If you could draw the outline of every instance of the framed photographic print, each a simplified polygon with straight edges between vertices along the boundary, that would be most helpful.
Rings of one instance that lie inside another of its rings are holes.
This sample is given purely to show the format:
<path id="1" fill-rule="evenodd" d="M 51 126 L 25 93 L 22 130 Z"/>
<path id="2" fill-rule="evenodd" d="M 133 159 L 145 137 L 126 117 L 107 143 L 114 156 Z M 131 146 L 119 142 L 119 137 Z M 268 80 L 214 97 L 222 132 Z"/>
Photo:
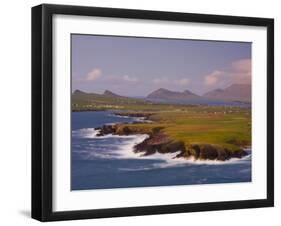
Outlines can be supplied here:
<path id="1" fill-rule="evenodd" d="M 32 7 L 32 217 L 41 221 L 47 221 L 125 216 L 262 207 L 273 206 L 274 202 L 274 127 L 274 39 L 274 23 L 273 19 L 121 9 L 55 5 L 42 5 Z"/>

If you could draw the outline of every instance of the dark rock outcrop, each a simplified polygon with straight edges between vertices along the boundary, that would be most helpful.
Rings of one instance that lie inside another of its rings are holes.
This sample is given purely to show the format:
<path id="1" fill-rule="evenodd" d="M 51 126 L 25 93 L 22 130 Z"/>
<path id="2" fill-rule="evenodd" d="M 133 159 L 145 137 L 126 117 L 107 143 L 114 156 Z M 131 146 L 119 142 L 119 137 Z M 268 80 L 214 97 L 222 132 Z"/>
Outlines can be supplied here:
<path id="1" fill-rule="evenodd" d="M 157 152 L 162 154 L 169 153 L 174 153 L 180 151 L 180 152 L 184 152 L 185 150 L 185 146 L 183 142 L 181 141 L 175 141 L 171 140 L 166 134 L 159 132 L 154 134 L 153 134 L 148 138 L 141 143 L 136 145 L 134 150 L 137 154 L 138 153 L 142 152 L 144 156 L 150 155 L 155 153 Z"/>
<path id="2" fill-rule="evenodd" d="M 116 125 L 104 125 L 101 127 L 99 127 L 95 129 L 100 131 L 99 132 L 97 135 L 98 136 L 103 136 L 109 134 L 115 134 L 116 132 Z"/>
<path id="3" fill-rule="evenodd" d="M 191 144 L 187 149 L 185 152 L 180 153 L 177 157 L 191 158 L 192 157 L 197 160 L 218 160 L 223 161 L 228 160 L 232 158 L 241 158 L 247 155 L 248 155 L 248 153 L 242 149 L 232 150 L 222 147 L 218 145 L 208 144 Z"/>

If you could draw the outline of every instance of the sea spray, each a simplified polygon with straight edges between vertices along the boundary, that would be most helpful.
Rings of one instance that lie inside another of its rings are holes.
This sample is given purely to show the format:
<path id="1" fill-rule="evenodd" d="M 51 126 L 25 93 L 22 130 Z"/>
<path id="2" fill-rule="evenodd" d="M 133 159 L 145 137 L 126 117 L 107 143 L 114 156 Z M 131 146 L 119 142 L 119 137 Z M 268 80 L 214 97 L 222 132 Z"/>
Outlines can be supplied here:
<path id="1" fill-rule="evenodd" d="M 180 152 L 161 154 L 163 153 L 157 153 L 150 155 L 143 156 L 142 152 L 136 153 L 134 151 L 134 146 L 142 142 L 149 137 L 145 134 L 127 135 L 117 135 L 109 134 L 102 136 L 97 136 L 99 130 L 92 128 L 86 128 L 78 130 L 72 132 L 74 136 L 77 136 L 81 138 L 91 139 L 94 143 L 95 138 L 97 140 L 115 139 L 120 140 L 114 145 L 110 145 L 106 144 L 106 148 L 101 146 L 102 152 L 100 149 L 98 154 L 94 149 L 90 147 L 94 147 L 97 145 L 89 143 L 88 146 L 91 148 L 87 148 L 88 150 L 82 152 L 85 153 L 89 153 L 88 158 L 94 157 L 103 158 L 129 159 L 157 160 L 161 162 L 153 164 L 153 166 L 147 169 L 161 168 L 181 166 L 184 166 L 192 164 L 201 165 L 212 165 L 235 164 L 240 163 L 251 158 L 251 155 L 248 155 L 242 158 L 232 158 L 228 160 L 224 161 L 214 160 L 201 160 L 193 158 L 192 157 L 188 159 L 182 157 L 178 158 L 176 157 Z M 250 148 L 246 150 L 250 153 Z"/>

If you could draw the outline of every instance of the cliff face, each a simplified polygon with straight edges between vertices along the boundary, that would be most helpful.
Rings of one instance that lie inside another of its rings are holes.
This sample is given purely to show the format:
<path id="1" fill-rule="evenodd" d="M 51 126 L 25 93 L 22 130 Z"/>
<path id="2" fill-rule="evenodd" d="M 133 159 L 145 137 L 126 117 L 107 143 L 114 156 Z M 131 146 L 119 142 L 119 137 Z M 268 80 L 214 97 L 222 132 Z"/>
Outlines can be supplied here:
<path id="1" fill-rule="evenodd" d="M 102 136 L 108 134 L 126 135 L 139 134 L 147 134 L 150 136 L 141 143 L 137 144 L 134 149 L 134 152 L 138 153 L 142 153 L 143 156 L 154 154 L 157 152 L 162 154 L 169 153 L 174 153 L 179 152 L 176 158 L 182 157 L 187 159 L 192 158 L 196 160 L 218 160 L 223 161 L 228 160 L 231 158 L 241 158 L 247 155 L 247 152 L 240 148 L 233 151 L 218 145 L 210 144 L 195 144 L 185 145 L 185 143 L 181 141 L 173 140 L 169 137 L 162 131 L 163 127 L 156 127 L 151 130 L 147 129 L 143 129 L 136 127 L 130 127 L 130 125 L 118 124 L 116 125 L 106 125 L 98 129 L 100 130 L 98 136 Z"/>
<path id="2" fill-rule="evenodd" d="M 186 151 L 181 153 L 176 157 L 183 157 L 188 158 L 192 157 L 197 160 L 218 160 L 223 161 L 228 160 L 232 158 L 241 158 L 247 155 L 247 152 L 241 149 L 238 149 L 234 151 L 230 151 L 229 149 L 225 148 L 222 147 L 218 145 L 206 144 L 191 144 Z"/>
<path id="3" fill-rule="evenodd" d="M 163 133 L 161 132 L 157 132 L 159 133 L 155 133 L 141 143 L 136 145 L 134 151 L 137 153 L 143 153 L 144 156 L 154 154 L 157 152 L 162 154 L 169 153 L 182 152 L 180 153 L 185 152 L 185 146 L 183 142 L 179 141 L 174 141 L 172 140 Z"/>

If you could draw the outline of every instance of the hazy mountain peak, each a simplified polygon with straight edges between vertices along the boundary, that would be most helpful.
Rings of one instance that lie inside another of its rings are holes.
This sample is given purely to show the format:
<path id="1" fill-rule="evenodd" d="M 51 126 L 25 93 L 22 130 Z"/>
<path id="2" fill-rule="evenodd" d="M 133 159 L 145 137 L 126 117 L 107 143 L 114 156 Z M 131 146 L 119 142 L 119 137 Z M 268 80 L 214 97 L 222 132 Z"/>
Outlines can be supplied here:
<path id="1" fill-rule="evenodd" d="M 155 92 L 172 92 L 169 90 L 164 88 L 160 88 L 154 91 Z"/>
<path id="2" fill-rule="evenodd" d="M 251 101 L 251 84 L 233 84 L 224 89 L 216 89 L 208 92 L 203 95 L 205 97 L 211 99 L 223 100 L 240 101 Z"/>
<path id="3" fill-rule="evenodd" d="M 105 90 L 103 94 L 103 95 L 113 97 L 120 97 L 120 95 L 114 93 L 108 90 Z"/>
<path id="4" fill-rule="evenodd" d="M 87 94 L 87 93 L 78 89 L 77 89 L 72 93 L 75 94 Z"/>
<path id="5" fill-rule="evenodd" d="M 150 93 L 147 97 L 147 98 L 152 99 L 168 100 L 177 101 L 186 101 L 190 99 L 199 98 L 201 98 L 200 97 L 188 90 L 182 91 L 184 92 L 173 91 L 167 90 L 169 89 L 160 88 Z"/>
<path id="6" fill-rule="evenodd" d="M 183 94 L 184 93 L 189 95 L 193 95 L 198 96 L 189 90 L 184 90 Z"/>

